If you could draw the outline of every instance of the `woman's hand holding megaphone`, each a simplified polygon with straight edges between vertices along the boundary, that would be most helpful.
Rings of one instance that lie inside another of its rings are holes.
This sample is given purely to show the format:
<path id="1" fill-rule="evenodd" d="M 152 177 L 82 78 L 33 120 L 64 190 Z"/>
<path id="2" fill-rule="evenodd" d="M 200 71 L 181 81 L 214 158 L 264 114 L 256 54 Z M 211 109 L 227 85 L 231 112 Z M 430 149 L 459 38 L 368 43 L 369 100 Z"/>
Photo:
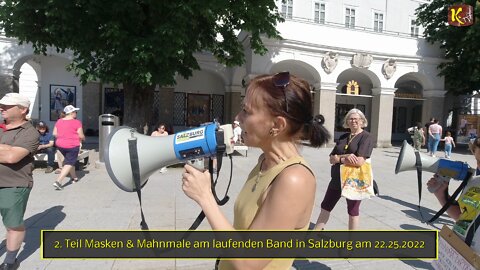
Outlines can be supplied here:
<path id="1" fill-rule="evenodd" d="M 445 191 L 448 190 L 449 183 L 450 177 L 443 176 L 437 175 L 439 174 L 434 174 L 434 176 L 428 181 L 427 182 L 427 186 L 428 190 L 432 193 L 440 200 L 440 199 L 444 199 L 446 200 L 448 198 L 444 198 L 446 193 Z"/>
<path id="2" fill-rule="evenodd" d="M 214 199 L 211 187 L 211 181 L 210 174 L 207 169 L 203 172 L 192 166 L 187 163 L 184 167 L 185 171 L 182 175 L 182 189 L 187 196 L 196 202 L 201 206 L 203 202 L 207 202 Z"/>

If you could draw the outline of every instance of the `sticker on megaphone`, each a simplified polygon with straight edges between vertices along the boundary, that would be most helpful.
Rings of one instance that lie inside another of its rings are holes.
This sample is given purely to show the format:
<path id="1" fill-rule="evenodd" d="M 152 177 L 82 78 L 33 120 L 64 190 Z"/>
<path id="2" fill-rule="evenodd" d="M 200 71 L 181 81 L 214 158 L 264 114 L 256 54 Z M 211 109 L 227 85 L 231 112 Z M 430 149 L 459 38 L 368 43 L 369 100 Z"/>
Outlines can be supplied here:
<path id="1" fill-rule="evenodd" d="M 449 183 L 450 179 L 461 180 L 465 180 L 469 171 L 471 168 L 467 163 L 459 161 L 452 161 L 444 159 L 440 159 L 438 162 L 438 166 L 437 173 L 434 175 L 438 183 L 434 186 L 429 186 L 428 191 L 432 193 L 436 192 L 439 187 L 445 182 Z"/>
<path id="2" fill-rule="evenodd" d="M 440 159 L 438 163 L 438 165 L 437 174 L 448 177 L 458 180 L 464 180 L 470 168 L 470 167 L 467 163 L 459 161 L 452 161 L 444 159 Z"/>

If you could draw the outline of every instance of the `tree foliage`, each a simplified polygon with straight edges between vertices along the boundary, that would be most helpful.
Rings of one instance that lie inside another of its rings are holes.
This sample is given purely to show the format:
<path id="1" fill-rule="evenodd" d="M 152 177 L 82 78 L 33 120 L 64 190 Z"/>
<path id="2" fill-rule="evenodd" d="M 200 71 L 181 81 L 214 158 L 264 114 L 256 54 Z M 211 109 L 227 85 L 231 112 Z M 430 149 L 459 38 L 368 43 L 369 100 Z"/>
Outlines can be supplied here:
<path id="1" fill-rule="evenodd" d="M 473 0 L 460 1 L 456 0 L 432 0 L 430 3 L 421 5 L 417 10 L 417 22 L 421 24 L 425 29 L 424 33 L 427 41 L 439 45 L 445 52 L 446 61 L 439 65 L 440 72 L 439 75 L 445 75 L 446 87 L 449 92 L 456 95 L 469 94 L 476 90 L 480 90 L 480 2 Z M 473 6 L 475 10 L 474 12 L 475 22 L 472 26 L 464 27 L 458 27 L 452 26 L 447 23 L 448 13 L 448 9 L 451 5 L 462 3 L 462 2 Z"/>
<path id="2" fill-rule="evenodd" d="M 137 91 L 145 97 L 136 102 L 151 102 L 155 85 L 175 85 L 175 76 L 179 74 L 186 78 L 192 75 L 193 70 L 200 68 L 193 54 L 204 51 L 212 52 L 220 62 L 229 66 L 242 65 L 245 60 L 243 44 L 237 38 L 237 33 L 241 30 L 250 32 L 250 46 L 255 53 L 263 54 L 267 51 L 260 37 L 280 38 L 276 25 L 282 19 L 273 0 L 177 0 L 173 1 L 151 0 L 67 0 L 32 0 L 28 1 L 12 0 L 2 0 L 0 4 L 0 27 L 4 29 L 6 36 L 17 38 L 21 43 L 28 42 L 32 44 L 36 53 L 46 53 L 48 47 L 54 47 L 60 52 L 67 50 L 73 51 L 74 58 L 69 68 L 77 74 L 83 83 L 98 79 L 106 82 L 123 83 L 125 91 Z M 132 102 L 127 100 L 133 93 L 126 94 L 125 103 Z M 124 118 L 128 119 L 131 115 L 126 114 Z"/>

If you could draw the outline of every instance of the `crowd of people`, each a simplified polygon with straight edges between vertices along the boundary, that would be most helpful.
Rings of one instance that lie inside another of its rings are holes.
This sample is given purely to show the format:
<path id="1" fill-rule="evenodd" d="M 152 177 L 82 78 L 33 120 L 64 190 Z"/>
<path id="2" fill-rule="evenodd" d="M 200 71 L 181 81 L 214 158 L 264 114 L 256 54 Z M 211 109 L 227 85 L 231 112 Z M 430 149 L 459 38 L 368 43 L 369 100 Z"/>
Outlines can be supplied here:
<path id="1" fill-rule="evenodd" d="M 249 83 L 241 110 L 233 122 L 233 142 L 260 149 L 262 153 L 248 175 L 235 202 L 233 223 L 228 219 L 218 205 L 212 192 L 210 173 L 186 164 L 182 176 L 182 189 L 186 196 L 199 205 L 213 230 L 293 230 L 304 231 L 309 229 L 315 203 L 316 187 L 318 180 L 299 149 L 299 142 L 307 139 L 312 147 L 324 146 L 332 137 L 324 126 L 325 118 L 321 115 L 314 115 L 312 107 L 304 104 L 312 104 L 309 82 L 288 72 L 281 72 L 273 75 L 260 75 Z M 18 267 L 17 254 L 26 233 L 23 218 L 28 198 L 33 185 L 32 169 L 33 155 L 39 152 L 45 152 L 48 156 L 46 173 L 54 172 L 55 165 L 55 154 L 57 149 L 64 158 L 59 167 L 59 174 L 53 185 L 58 191 L 62 189 L 64 180 L 69 174 L 71 183 L 79 181 L 75 171 L 75 163 L 85 136 L 83 132 L 82 123 L 76 119 L 79 108 L 69 105 L 64 107 L 65 116 L 56 122 L 51 134 L 45 122 L 40 122 L 34 127 L 26 118 L 30 104 L 28 98 L 16 93 L 9 93 L 0 100 L 0 111 L 5 122 L 0 131 L 0 197 L 9 199 L 0 200 L 1 215 L 7 231 L 4 267 Z M 329 156 L 331 178 L 321 204 L 321 209 L 314 230 L 324 230 L 331 212 L 341 198 L 340 169 L 342 165 L 360 167 L 370 158 L 375 141 L 367 130 L 368 120 L 360 109 L 353 108 L 344 116 L 343 125 L 348 131 L 339 137 Z M 435 156 L 440 140 L 445 142 L 446 158 L 450 158 L 455 142 L 449 132 L 441 139 L 443 131 L 437 120 L 433 118 L 424 128 L 418 122 L 413 131 L 413 140 L 416 151 L 427 144 L 429 154 Z M 219 259 L 217 269 L 290 269 L 293 260 L 261 259 Z M 359 230 L 361 200 L 346 199 L 349 230 Z M 448 185 L 434 177 L 426 184 L 430 186 L 439 185 L 435 195 L 443 206 L 448 198 Z M 459 205 L 451 206 L 447 213 L 457 221 L 465 221 L 465 212 L 462 207 L 470 209 L 460 196 Z M 166 123 L 160 123 L 150 136 L 169 136 Z M 470 147 L 480 165 L 480 139 L 475 139 Z M 479 178 L 474 178 L 466 188 L 463 197 L 477 189 Z M 9 206 L 1 205 L 7 201 Z"/>
<path id="2" fill-rule="evenodd" d="M 451 132 L 452 131 L 444 131 L 443 127 L 439 123 L 438 119 L 432 117 L 429 122 L 425 123 L 425 128 L 423 128 L 421 123 L 417 122 L 415 126 L 411 127 L 407 130 L 411 136 L 415 150 L 419 152 L 424 145 L 427 149 L 427 154 L 433 157 L 437 157 L 438 148 L 440 143 L 444 141 L 444 157 L 450 160 L 452 149 L 456 147 L 456 144 Z M 442 138 L 443 133 L 446 135 Z"/>

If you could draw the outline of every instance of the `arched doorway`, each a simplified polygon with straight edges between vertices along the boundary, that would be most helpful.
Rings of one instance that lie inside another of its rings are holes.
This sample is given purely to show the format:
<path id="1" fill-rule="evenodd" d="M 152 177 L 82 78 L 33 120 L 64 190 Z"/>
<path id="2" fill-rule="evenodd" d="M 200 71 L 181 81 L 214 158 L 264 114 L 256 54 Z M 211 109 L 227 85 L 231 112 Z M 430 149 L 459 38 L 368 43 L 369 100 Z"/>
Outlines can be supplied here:
<path id="1" fill-rule="evenodd" d="M 372 88 L 375 86 L 370 77 L 366 74 L 364 70 L 356 68 L 351 68 L 344 71 L 338 76 L 337 81 L 338 84 L 336 93 L 335 116 L 335 139 L 337 139 L 340 135 L 346 131 L 343 127 L 343 121 L 346 114 L 351 108 L 357 108 L 363 112 L 369 122 L 371 121 L 372 99 Z M 371 131 L 368 126 L 366 130 Z"/>
<path id="2" fill-rule="evenodd" d="M 394 100 L 392 123 L 392 142 L 396 142 L 405 140 L 409 141 L 411 138 L 407 131 L 409 127 L 415 126 L 417 122 L 421 122 L 422 120 L 423 100 L 424 102 L 423 93 L 423 87 L 420 81 L 412 74 L 406 74 L 398 79 L 395 85 L 396 90 Z"/>

